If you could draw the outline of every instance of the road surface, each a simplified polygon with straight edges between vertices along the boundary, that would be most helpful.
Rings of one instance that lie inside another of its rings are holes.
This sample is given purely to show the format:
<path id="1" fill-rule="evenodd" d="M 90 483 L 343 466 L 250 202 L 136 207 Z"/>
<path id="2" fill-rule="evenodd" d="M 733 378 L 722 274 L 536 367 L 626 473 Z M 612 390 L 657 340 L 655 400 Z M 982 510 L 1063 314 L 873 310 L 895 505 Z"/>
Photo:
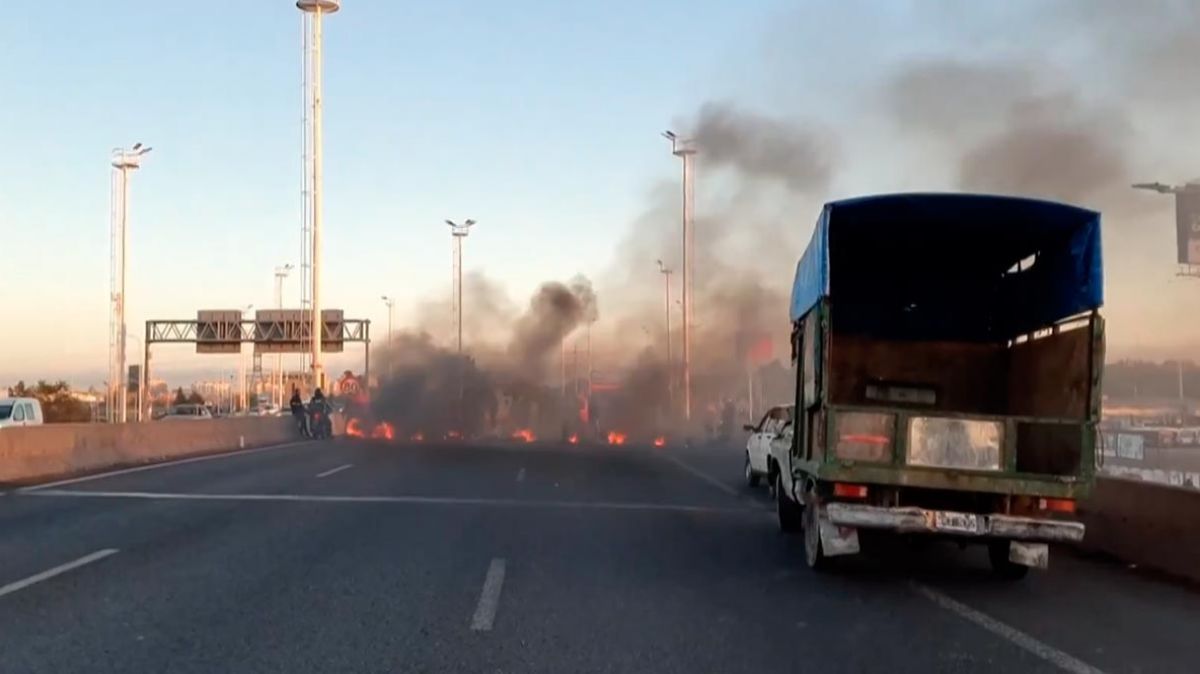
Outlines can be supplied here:
<path id="1" fill-rule="evenodd" d="M 336 440 L 254 450 L 18 490 L 0 495 L 0 672 L 642 672 L 692 674 L 700 672 L 1200 672 L 1200 593 L 1108 563 L 1056 553 L 1050 570 L 1014 584 L 991 579 L 982 553 L 938 545 L 860 560 L 831 575 L 806 570 L 799 538 L 778 535 L 765 493 L 742 488 L 737 451 L 532 445 L 507 447 L 415 446 Z"/>

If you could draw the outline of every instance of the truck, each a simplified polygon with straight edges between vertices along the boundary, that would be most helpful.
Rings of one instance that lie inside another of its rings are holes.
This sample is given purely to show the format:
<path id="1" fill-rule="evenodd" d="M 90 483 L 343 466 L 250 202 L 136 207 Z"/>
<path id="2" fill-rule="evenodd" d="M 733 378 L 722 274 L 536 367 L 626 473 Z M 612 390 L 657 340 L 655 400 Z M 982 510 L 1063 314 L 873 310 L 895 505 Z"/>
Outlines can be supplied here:
<path id="1" fill-rule="evenodd" d="M 1037 199 L 978 194 L 916 193 L 879 195 L 829 202 L 823 207 L 808 246 L 796 266 L 789 311 L 795 388 L 794 419 L 771 443 L 767 472 L 781 531 L 802 534 L 806 563 L 813 568 L 827 567 L 834 558 L 860 552 L 863 538 L 885 535 L 933 536 L 986 545 L 993 571 L 1012 580 L 1048 563 L 1049 544 L 1080 542 L 1086 528 L 1075 516 L 1077 501 L 1089 494 L 1094 478 L 1104 352 L 1103 291 L 1100 213 L 1071 205 Z"/>

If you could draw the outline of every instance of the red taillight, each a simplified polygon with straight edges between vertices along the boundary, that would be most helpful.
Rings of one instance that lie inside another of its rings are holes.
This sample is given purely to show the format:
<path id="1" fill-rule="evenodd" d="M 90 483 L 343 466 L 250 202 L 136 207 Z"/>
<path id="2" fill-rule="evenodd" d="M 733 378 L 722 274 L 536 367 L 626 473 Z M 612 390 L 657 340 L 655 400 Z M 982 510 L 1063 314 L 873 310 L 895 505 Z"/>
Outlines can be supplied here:
<path id="1" fill-rule="evenodd" d="M 863 499 L 867 497 L 868 493 L 868 489 L 866 485 L 861 485 L 842 483 L 834 483 L 833 493 L 836 498 L 844 498 Z"/>
<path id="2" fill-rule="evenodd" d="M 1038 509 L 1055 512 L 1071 514 L 1076 513 L 1076 504 L 1074 500 L 1069 499 L 1047 498 L 1042 498 L 1038 500 Z"/>
<path id="3" fill-rule="evenodd" d="M 864 444 L 885 446 L 891 442 L 890 437 L 882 435 L 860 434 L 847 434 L 840 437 L 841 442 L 857 444 Z"/>

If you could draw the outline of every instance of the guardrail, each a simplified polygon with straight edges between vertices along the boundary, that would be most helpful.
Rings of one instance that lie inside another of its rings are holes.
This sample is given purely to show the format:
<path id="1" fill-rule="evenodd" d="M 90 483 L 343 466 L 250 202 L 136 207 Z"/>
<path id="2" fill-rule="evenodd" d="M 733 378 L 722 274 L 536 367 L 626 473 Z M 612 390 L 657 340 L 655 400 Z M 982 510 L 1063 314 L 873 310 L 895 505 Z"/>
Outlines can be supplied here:
<path id="1" fill-rule="evenodd" d="M 1099 477 L 1091 498 L 1080 504 L 1080 514 L 1087 530 L 1081 547 L 1086 550 L 1098 551 L 1129 562 L 1200 582 L 1200 490 L 1112 477 Z"/>
<path id="2" fill-rule="evenodd" d="M 262 417 L 247 417 L 195 421 L 189 420 L 118 424 L 54 424 L 0 430 L 0 483 L 30 483 L 67 475 L 96 471 L 109 467 L 151 462 L 188 456 L 284 442 L 299 437 L 292 418 Z"/>

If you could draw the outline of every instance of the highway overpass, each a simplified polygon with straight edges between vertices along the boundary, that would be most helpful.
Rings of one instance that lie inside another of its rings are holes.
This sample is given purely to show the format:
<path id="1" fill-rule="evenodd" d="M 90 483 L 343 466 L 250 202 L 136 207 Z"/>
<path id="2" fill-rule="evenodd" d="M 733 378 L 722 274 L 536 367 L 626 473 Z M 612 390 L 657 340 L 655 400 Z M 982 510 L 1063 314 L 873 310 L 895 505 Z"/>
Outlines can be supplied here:
<path id="1" fill-rule="evenodd" d="M 1112 560 L 1058 549 L 1049 569 L 1012 584 L 991 578 L 983 552 L 936 544 L 917 548 L 898 545 L 822 575 L 805 568 L 801 540 L 778 534 L 767 496 L 741 487 L 740 453 L 726 448 L 591 447 L 564 445 L 403 445 L 367 440 L 293 441 L 284 422 L 250 434 L 246 427 L 220 426 L 228 453 L 190 444 L 189 457 L 25 484 L 10 480 L 0 499 L 0 670 L 5 672 L 258 671 L 301 672 L 867 672 L 1200 672 L 1200 594 L 1192 586 Z M 140 457 L 169 458 L 161 437 L 142 431 Z M 197 422 L 180 422 L 179 438 L 199 433 Z M 1113 483 L 1108 496 L 1121 503 L 1124 483 Z"/>

